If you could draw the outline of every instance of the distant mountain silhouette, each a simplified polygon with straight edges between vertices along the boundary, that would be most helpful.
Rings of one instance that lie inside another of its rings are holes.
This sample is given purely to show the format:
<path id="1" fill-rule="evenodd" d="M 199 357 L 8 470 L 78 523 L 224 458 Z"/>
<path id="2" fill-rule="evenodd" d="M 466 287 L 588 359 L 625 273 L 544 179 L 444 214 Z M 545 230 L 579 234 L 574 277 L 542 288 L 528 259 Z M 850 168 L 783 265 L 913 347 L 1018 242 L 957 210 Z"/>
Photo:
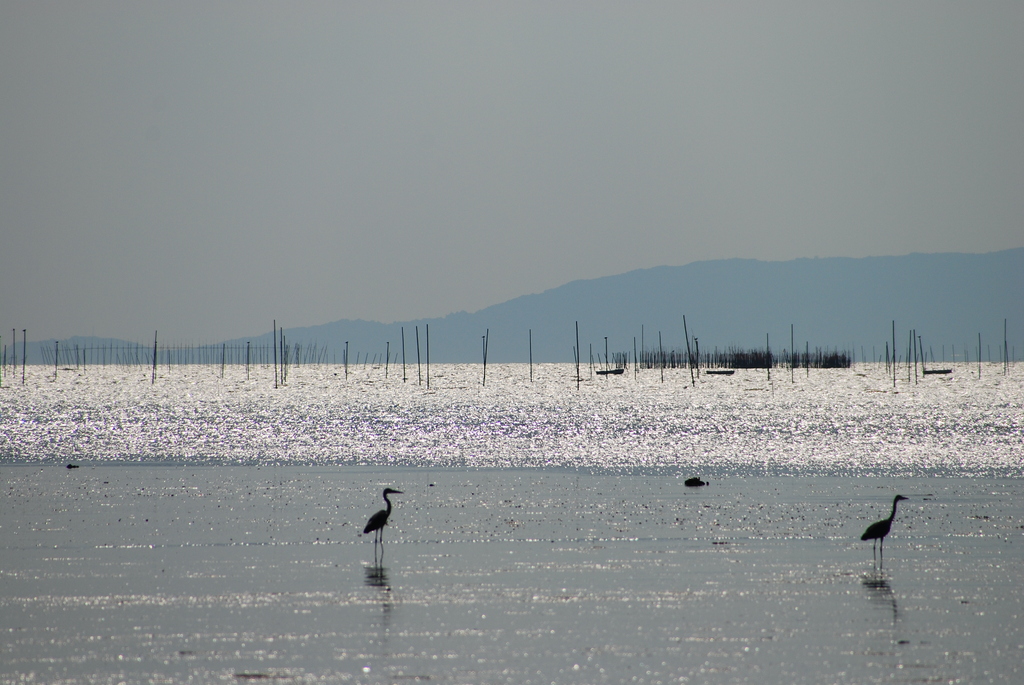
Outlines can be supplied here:
<path id="1" fill-rule="evenodd" d="M 438 318 L 385 324 L 359 320 L 345 320 L 304 328 L 285 328 L 288 344 L 327 346 L 327 360 L 341 362 L 346 340 L 351 362 L 368 354 L 382 356 L 389 341 L 392 357 L 401 362 L 401 331 L 404 326 L 406 361 L 416 362 L 416 327 L 419 331 L 421 359 L 426 355 L 426 328 L 430 328 L 430 362 L 481 362 L 483 337 L 489 329 L 488 362 L 528 362 L 531 329 L 534 362 L 572 361 L 576 321 L 579 325 L 581 360 L 587 362 L 592 348 L 595 358 L 603 358 L 606 335 L 611 352 L 632 352 L 634 343 L 657 349 L 659 332 L 665 349 L 684 348 L 683 314 L 690 334 L 699 338 L 702 351 L 731 347 L 762 348 L 768 340 L 775 351 L 790 347 L 790 324 L 794 325 L 796 346 L 848 350 L 856 356 L 884 355 L 885 343 L 892 341 L 892 320 L 896 321 L 896 345 L 902 354 L 908 343 L 908 331 L 913 327 L 939 360 L 943 344 L 947 360 L 955 344 L 959 360 L 966 344 L 976 360 L 977 335 L 981 332 L 983 358 L 1000 359 L 1004 319 L 1008 319 L 1010 347 L 1024 355 L 1024 247 L 985 254 L 913 254 L 896 257 L 798 259 L 779 262 L 739 259 L 696 262 L 682 266 L 663 266 L 589 280 L 574 281 L 542 293 L 524 296 L 471 313 L 461 312 Z M 226 341 L 230 344 L 268 344 L 272 334 Z"/>
<path id="2" fill-rule="evenodd" d="M 589 358 L 590 345 L 603 358 L 605 335 L 611 351 L 632 352 L 634 336 L 649 349 L 657 346 L 660 331 L 665 349 L 685 346 L 682 316 L 686 314 L 688 331 L 699 338 L 702 349 L 765 346 L 766 334 L 773 349 L 789 348 L 791 323 L 798 346 L 848 349 L 861 359 L 861 346 L 870 358 L 872 345 L 878 355 L 892 336 L 892 320 L 896 321 L 898 349 L 907 346 L 908 329 L 915 328 L 926 346 L 947 345 L 948 356 L 952 345 L 976 347 L 980 331 L 983 345 L 1002 346 L 1004 318 L 1009 319 L 1009 337 L 1024 354 L 1024 248 L 984 254 L 917 254 L 895 257 L 801 259 L 779 262 L 738 259 L 696 262 L 683 266 L 663 266 L 595 279 L 575 281 L 541 293 L 523 296 L 473 313 L 460 312 L 441 318 L 385 324 L 364 321 L 344 320 L 313 327 L 285 330 L 289 342 L 316 343 L 341 351 L 347 339 L 352 362 L 357 352 L 382 355 L 388 340 L 393 354 L 400 353 L 401 327 L 405 328 L 406 358 L 415 363 L 415 327 L 419 328 L 421 354 L 425 359 L 426 325 L 430 325 L 430 357 L 433 362 L 479 362 L 482 358 L 482 338 L 489 329 L 488 362 L 527 362 L 532 328 L 534 362 L 572 361 L 578 320 L 583 361 Z"/>

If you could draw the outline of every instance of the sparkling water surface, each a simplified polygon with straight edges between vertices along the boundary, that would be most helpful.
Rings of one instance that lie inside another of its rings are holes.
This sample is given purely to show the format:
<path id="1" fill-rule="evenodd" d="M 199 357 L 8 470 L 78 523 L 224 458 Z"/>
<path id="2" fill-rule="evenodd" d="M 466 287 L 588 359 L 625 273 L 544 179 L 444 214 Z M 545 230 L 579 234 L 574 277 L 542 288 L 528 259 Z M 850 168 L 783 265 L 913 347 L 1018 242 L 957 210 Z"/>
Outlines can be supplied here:
<path id="1" fill-rule="evenodd" d="M 430 387 L 379 368 L 293 367 L 286 387 L 274 389 L 272 372 L 202 367 L 160 369 L 156 381 L 139 369 L 35 370 L 0 389 L 0 632 L 0 683 L 306 682 L 589 683 L 1015 683 L 1024 681 L 1024 465 L 1020 369 L 956 367 L 951 377 L 899 378 L 895 392 L 883 366 L 795 374 L 740 371 L 733 377 L 702 377 L 693 388 L 687 371 L 585 378 L 577 391 L 574 368 L 562 365 L 525 366 L 489 366 L 484 387 L 480 365 L 431 367 Z M 385 486 L 399 488 L 380 561 L 362 528 Z M 904 494 L 880 567 L 859 535 L 869 523 L 888 516 L 894 494 Z M 686 476 L 711 481 L 705 488 L 685 487 Z"/>
<path id="2" fill-rule="evenodd" d="M 341 366 L 292 367 L 285 387 L 274 388 L 273 369 L 254 367 L 247 381 L 245 367 L 228 367 L 222 379 L 216 366 L 161 367 L 154 383 L 148 368 L 91 367 L 80 371 L 33 368 L 25 386 L 9 376 L 0 398 L 0 457 L 3 463 L 69 461 L 271 465 L 368 465 L 454 467 L 554 467 L 616 473 L 673 473 L 695 468 L 717 472 L 817 474 L 858 473 L 1020 475 L 1024 427 L 1024 367 L 1003 376 L 1001 365 L 985 364 L 979 380 L 977 367 L 959 363 L 950 376 L 922 376 L 916 380 L 902 368 L 895 389 L 884 365 L 864 364 L 851 370 L 775 371 L 740 370 L 733 376 L 702 376 L 694 385 L 687 370 L 654 370 L 601 377 L 585 371 L 578 391 L 571 365 L 536 365 L 531 383 L 527 364 L 489 365 L 485 386 L 480 365 L 431 366 L 429 382 L 412 367 L 403 383 L 401 366 L 352 368 L 347 379 Z"/>

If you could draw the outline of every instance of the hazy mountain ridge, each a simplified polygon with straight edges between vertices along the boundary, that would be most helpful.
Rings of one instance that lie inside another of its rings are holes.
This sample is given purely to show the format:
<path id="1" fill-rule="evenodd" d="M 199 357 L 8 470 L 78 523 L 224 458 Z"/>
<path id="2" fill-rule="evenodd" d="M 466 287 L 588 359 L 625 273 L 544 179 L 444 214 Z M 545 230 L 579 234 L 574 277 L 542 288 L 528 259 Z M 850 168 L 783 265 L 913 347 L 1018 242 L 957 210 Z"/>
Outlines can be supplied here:
<path id="1" fill-rule="evenodd" d="M 605 335 L 611 351 L 633 352 L 633 345 L 657 348 L 659 331 L 665 349 L 684 347 L 683 314 L 691 336 L 698 336 L 702 348 L 763 347 L 767 338 L 774 350 L 789 348 L 792 323 L 797 347 L 845 348 L 860 356 L 883 353 L 885 344 L 892 341 L 892 321 L 896 320 L 896 345 L 901 351 L 907 344 L 907 331 L 913 327 L 938 357 L 943 344 L 949 359 L 955 344 L 960 359 L 964 344 L 974 350 L 981 332 L 984 357 L 989 344 L 995 360 L 1003 340 L 1003 319 L 1008 319 L 1009 346 L 1024 354 L 1024 247 L 985 254 L 950 253 L 858 258 L 804 258 L 782 262 L 736 259 L 694 262 L 683 266 L 660 266 L 589 280 L 579 280 L 536 294 L 525 295 L 472 313 L 458 312 L 443 317 L 387 324 L 360 320 L 342 320 L 316 326 L 284 329 L 288 344 L 327 346 L 326 360 L 340 363 L 348 340 L 350 361 L 376 355 L 382 357 L 389 341 L 392 358 L 402 359 L 401 334 L 404 327 L 406 363 L 416 363 L 416 333 L 418 328 L 421 361 L 426 361 L 428 325 L 431 362 L 481 362 L 484 335 L 489 331 L 488 362 L 526 362 L 529 358 L 529 333 L 532 329 L 534 362 L 572 361 L 578 321 L 582 359 L 604 354 Z M 269 345 L 271 333 L 210 344 L 219 345 Z M 117 341 L 78 337 L 60 344 L 116 345 Z M 29 362 L 37 361 L 41 346 L 53 346 L 53 340 L 29 342 Z"/>

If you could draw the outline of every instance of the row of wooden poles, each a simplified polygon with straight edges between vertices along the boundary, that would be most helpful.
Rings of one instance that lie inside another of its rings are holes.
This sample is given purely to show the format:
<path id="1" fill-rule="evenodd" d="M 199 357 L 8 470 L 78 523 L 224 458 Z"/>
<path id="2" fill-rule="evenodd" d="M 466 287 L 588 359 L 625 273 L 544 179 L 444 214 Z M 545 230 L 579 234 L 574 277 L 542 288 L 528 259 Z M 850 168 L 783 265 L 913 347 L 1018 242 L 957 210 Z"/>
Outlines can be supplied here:
<path id="1" fill-rule="evenodd" d="M 168 345 L 160 348 L 156 331 L 152 349 L 141 344 L 84 346 L 55 343 L 53 348 L 41 347 L 43 363 L 54 367 L 55 377 L 60 367 L 78 369 L 90 366 L 151 367 L 154 384 L 159 363 L 168 367 L 186 365 L 220 365 L 222 377 L 227 365 L 245 365 L 248 380 L 251 365 L 267 366 L 272 363 L 275 370 L 275 387 L 286 384 L 290 366 L 338 364 L 327 345 L 288 343 L 284 330 L 274 320 L 272 344 Z M 662 380 L 666 369 L 689 369 L 693 381 L 702 369 L 765 369 L 782 368 L 826 369 L 849 368 L 854 362 L 850 351 L 817 348 L 812 352 L 807 342 L 803 352 L 795 349 L 794 328 L 791 324 L 791 346 L 778 353 L 773 352 L 767 335 L 764 349 L 745 349 L 734 347 L 701 352 L 698 337 L 689 335 L 684 317 L 685 348 L 664 349 L 660 330 L 657 348 L 647 349 L 644 330 L 641 326 L 640 346 L 633 337 L 632 365 L 636 374 L 641 369 L 662 369 Z M 383 364 L 387 378 L 391 364 L 401 361 L 403 382 L 408 381 L 405 330 L 401 328 L 401 348 L 392 355 L 388 341 L 384 353 L 366 353 L 362 360 L 362 366 Z M 921 373 L 944 373 L 940 370 L 926 371 L 923 339 L 911 329 L 905 357 L 908 381 L 917 380 L 919 365 Z M 415 327 L 417 381 L 430 387 L 429 356 L 429 325 L 425 326 L 426 374 L 423 369 L 419 326 Z M 605 336 L 604 362 L 598 353 L 597 366 L 623 371 L 631 365 L 630 351 L 609 352 Z M 897 368 L 904 366 L 896 353 L 896 324 L 892 321 L 892 353 L 887 342 L 884 356 L 887 372 L 896 384 Z M 11 358 L 4 343 L 0 368 L 0 385 L 5 373 L 9 377 L 17 372 L 17 344 L 11 345 Z M 483 368 L 482 382 L 485 386 L 490 333 L 488 328 L 481 337 Z M 572 349 L 579 383 L 581 359 L 578 322 L 576 322 L 576 344 Z M 1009 372 L 1009 352 L 1005 318 L 1002 356 L 1005 374 Z M 28 331 L 22 329 L 22 383 L 24 383 Z M 346 378 L 349 373 L 349 346 L 347 340 L 341 356 Z M 528 333 L 530 381 L 533 377 L 532 329 Z M 978 374 L 981 375 L 981 337 L 979 332 L 977 350 Z M 595 360 L 592 343 L 590 349 L 591 376 L 594 372 Z M 361 353 L 357 352 L 355 366 L 359 366 Z M 962 349 L 967 360 L 969 353 L 966 344 Z"/>

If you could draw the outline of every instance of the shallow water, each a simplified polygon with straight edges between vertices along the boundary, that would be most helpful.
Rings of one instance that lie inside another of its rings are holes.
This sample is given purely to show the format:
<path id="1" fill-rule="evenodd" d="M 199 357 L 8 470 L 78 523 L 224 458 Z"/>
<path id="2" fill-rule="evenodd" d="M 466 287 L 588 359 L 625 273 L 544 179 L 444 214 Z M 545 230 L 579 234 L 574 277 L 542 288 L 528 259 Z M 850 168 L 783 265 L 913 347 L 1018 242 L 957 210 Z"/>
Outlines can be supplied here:
<path id="1" fill-rule="evenodd" d="M 334 368 L 294 370 L 287 389 L 198 367 L 156 378 L 114 369 L 37 376 L 0 392 L 0 632 L 0 683 L 302 682 L 733 683 L 1021 682 L 1024 678 L 1024 476 L 1020 374 L 923 380 L 896 388 L 876 368 L 779 378 L 746 372 L 689 386 L 689 374 L 586 381 L 578 393 L 566 366 L 542 366 L 533 385 L 521 365 L 488 369 L 487 388 L 479 386 L 479 367 L 442 367 L 427 388 L 371 370 L 338 378 Z M 377 564 L 371 536 L 359 535 L 386 485 L 403 489 L 385 534 L 385 557 Z M 901 503 L 880 568 L 859 535 L 869 523 L 887 516 L 896 492 L 912 498 Z M 707 488 L 682 485 L 691 474 L 711 480 Z"/>
<path id="2" fill-rule="evenodd" d="M 4 491 L 1 534 L 4 560 L 0 599 L 4 636 L 1 682 L 164 682 L 267 679 L 302 682 L 742 682 L 1019 682 L 1024 675 L 1024 547 L 1024 480 L 1012 479 L 773 477 L 727 479 L 694 490 L 677 479 L 522 470 L 202 467 L 5 467 L 0 470 Z M 403 488 L 386 534 L 384 560 L 376 566 L 372 539 L 358 534 L 385 484 Z M 881 570 L 858 535 L 868 523 L 887 514 L 895 490 L 912 497 L 898 513 Z"/>

